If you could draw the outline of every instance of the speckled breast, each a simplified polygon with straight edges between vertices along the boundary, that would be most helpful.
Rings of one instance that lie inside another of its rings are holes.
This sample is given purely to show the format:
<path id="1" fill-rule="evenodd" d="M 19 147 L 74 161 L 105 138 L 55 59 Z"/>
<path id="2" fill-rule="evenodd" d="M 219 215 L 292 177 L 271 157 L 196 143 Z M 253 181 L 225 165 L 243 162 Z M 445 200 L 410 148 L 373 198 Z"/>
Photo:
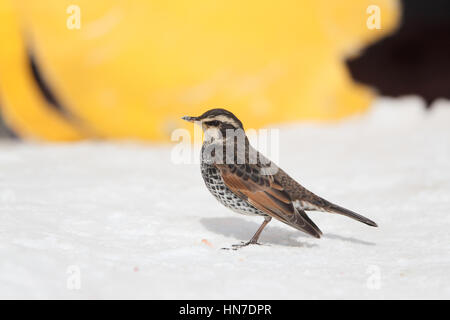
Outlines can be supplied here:
<path id="1" fill-rule="evenodd" d="M 224 183 L 222 178 L 218 170 L 215 166 L 205 163 L 203 160 L 201 163 L 201 173 L 207 188 L 219 202 L 220 202 L 225 206 L 238 213 L 246 215 L 257 215 L 266 216 L 266 214 L 240 198 L 233 193 Z"/>

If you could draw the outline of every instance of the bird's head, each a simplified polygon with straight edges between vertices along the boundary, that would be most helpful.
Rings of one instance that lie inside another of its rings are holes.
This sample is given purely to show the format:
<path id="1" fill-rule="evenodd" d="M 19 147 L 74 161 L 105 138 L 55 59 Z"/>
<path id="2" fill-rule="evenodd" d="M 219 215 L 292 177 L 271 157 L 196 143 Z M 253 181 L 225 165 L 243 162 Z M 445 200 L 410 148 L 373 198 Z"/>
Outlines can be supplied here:
<path id="1" fill-rule="evenodd" d="M 201 124 L 202 128 L 205 133 L 206 139 L 211 140 L 218 140 L 225 137 L 230 131 L 234 131 L 239 129 L 243 131 L 243 125 L 241 121 L 232 113 L 224 109 L 216 108 L 218 109 L 212 109 L 204 113 L 200 116 L 196 117 L 186 116 L 182 118 L 184 120 Z"/>

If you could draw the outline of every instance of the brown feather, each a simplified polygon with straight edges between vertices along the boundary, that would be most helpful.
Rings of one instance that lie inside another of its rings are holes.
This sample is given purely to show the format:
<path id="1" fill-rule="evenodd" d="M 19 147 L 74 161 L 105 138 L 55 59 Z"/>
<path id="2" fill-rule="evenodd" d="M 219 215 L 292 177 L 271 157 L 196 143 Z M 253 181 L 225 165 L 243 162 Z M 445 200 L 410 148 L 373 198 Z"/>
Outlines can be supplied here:
<path id="1" fill-rule="evenodd" d="M 295 208 L 289 196 L 281 186 L 276 183 L 260 184 L 255 182 L 254 179 L 248 179 L 248 176 L 237 174 L 241 170 L 236 170 L 230 165 L 215 164 L 220 171 L 223 181 L 231 191 L 254 206 L 256 208 L 266 213 L 270 216 L 297 229 L 305 232 L 315 237 L 319 238 L 322 233 L 318 227 L 307 217 L 304 211 L 300 212 Z M 273 176 L 269 176 L 269 180 L 273 180 Z"/>

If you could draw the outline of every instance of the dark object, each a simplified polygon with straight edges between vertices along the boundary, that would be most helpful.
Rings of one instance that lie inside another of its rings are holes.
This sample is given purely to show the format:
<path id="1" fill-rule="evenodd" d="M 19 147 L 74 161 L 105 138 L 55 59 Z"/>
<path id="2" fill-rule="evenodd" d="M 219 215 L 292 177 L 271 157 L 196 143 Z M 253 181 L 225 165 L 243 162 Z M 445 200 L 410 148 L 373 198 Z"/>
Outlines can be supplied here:
<path id="1" fill-rule="evenodd" d="M 59 115 L 67 121 L 75 126 L 81 131 L 87 134 L 88 136 L 99 137 L 99 135 L 89 126 L 76 115 L 69 110 L 56 96 L 49 83 L 46 81 L 43 70 L 41 68 L 38 60 L 31 49 L 27 51 L 28 53 L 28 61 L 32 77 L 35 81 L 42 95 L 47 102 L 49 107 L 53 108 Z"/>
<path id="2" fill-rule="evenodd" d="M 421 0 L 403 0 L 403 17 L 401 26 L 395 34 L 376 43 L 368 48 L 357 58 L 347 61 L 352 76 L 355 80 L 374 87 L 378 90 L 379 94 L 389 96 L 398 96 L 412 94 L 418 94 L 424 98 L 428 106 L 437 98 L 445 98 L 450 99 L 450 1 L 444 0 L 425 1 Z"/>
<path id="3" fill-rule="evenodd" d="M 1 105 L 0 107 L 0 138 L 18 138 L 18 137 L 15 133 L 4 121 L 1 111 Z"/>

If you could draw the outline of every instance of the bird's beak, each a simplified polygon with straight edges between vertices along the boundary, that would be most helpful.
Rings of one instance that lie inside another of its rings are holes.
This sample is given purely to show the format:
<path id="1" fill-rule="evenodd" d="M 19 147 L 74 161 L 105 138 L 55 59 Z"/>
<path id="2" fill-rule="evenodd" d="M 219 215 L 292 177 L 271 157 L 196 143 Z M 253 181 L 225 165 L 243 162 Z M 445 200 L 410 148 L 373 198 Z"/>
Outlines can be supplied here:
<path id="1" fill-rule="evenodd" d="M 184 120 L 190 122 L 194 122 L 198 120 L 198 117 L 195 117 L 185 116 L 181 118 Z"/>

